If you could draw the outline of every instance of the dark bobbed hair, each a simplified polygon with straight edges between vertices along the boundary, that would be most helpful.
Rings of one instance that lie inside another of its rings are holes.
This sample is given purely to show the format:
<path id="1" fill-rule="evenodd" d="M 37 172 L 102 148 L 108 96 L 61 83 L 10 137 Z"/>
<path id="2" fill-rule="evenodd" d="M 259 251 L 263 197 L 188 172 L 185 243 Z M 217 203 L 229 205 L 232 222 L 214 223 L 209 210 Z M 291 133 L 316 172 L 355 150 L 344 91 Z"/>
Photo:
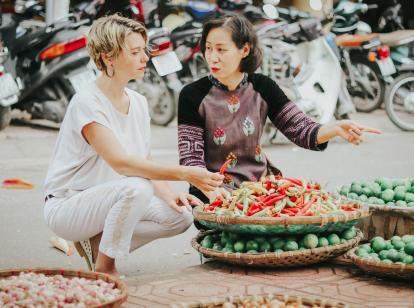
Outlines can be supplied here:
<path id="1" fill-rule="evenodd" d="M 262 51 L 258 44 L 258 38 L 252 24 L 242 15 L 228 14 L 222 17 L 211 19 L 204 24 L 202 34 L 200 41 L 200 47 L 203 54 L 205 56 L 206 44 L 206 40 L 209 33 L 212 29 L 223 27 L 230 31 L 232 39 L 238 49 L 242 49 L 246 43 L 250 46 L 250 52 L 248 56 L 241 60 L 240 67 L 240 72 L 253 73 L 261 65 L 263 56 Z"/>

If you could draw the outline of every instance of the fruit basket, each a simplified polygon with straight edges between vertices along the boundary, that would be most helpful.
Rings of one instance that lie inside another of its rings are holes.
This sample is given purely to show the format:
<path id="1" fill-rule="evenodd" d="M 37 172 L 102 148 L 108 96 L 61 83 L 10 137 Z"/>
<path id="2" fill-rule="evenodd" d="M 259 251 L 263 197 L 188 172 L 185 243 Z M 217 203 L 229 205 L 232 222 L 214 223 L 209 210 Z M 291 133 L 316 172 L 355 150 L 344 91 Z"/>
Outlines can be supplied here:
<path id="1" fill-rule="evenodd" d="M 359 219 L 369 216 L 369 210 L 362 205 L 351 202 L 343 202 L 322 188 L 320 184 L 303 180 L 278 176 L 268 176 L 257 182 L 243 182 L 238 189 L 233 190 L 230 195 L 223 199 L 217 199 L 212 203 L 197 207 L 193 211 L 194 218 L 207 229 L 227 230 L 231 232 L 261 234 L 302 234 L 306 233 L 339 232 L 354 226 Z"/>
<path id="2" fill-rule="evenodd" d="M 359 219 L 370 216 L 369 210 L 362 205 L 353 204 L 354 211 L 341 211 L 315 216 L 260 217 L 230 216 L 213 213 L 203 212 L 203 206 L 194 207 L 193 214 L 195 219 L 208 229 L 224 230 L 230 232 L 260 234 L 297 234 L 312 233 L 335 232 L 341 232 L 357 224 Z"/>
<path id="3" fill-rule="evenodd" d="M 362 245 L 351 250 L 347 255 L 351 259 L 354 264 L 363 270 L 371 274 L 383 277 L 402 279 L 414 279 L 414 235 L 404 235 L 403 237 L 397 236 L 393 236 L 388 242 L 379 236 L 373 238 L 370 243 Z"/>
<path id="4" fill-rule="evenodd" d="M 355 181 L 349 186 L 342 186 L 339 190 L 339 192 L 345 202 L 357 201 L 367 206 L 371 212 L 371 216 L 363 218 L 358 225 L 368 240 L 372 238 L 376 235 L 386 238 L 390 238 L 395 235 L 401 236 L 405 234 L 410 234 L 414 233 L 414 179 L 395 179 L 379 178 L 374 181 Z"/>
<path id="5" fill-rule="evenodd" d="M 0 270 L 0 306 L 6 305 L 17 306 L 25 306 L 29 304 L 36 306 L 54 306 L 70 304 L 75 304 L 91 307 L 120 307 L 127 299 L 127 288 L 125 283 L 113 276 L 101 273 L 79 270 L 55 268 L 36 268 L 32 269 L 24 268 L 22 269 L 14 269 Z"/>
<path id="6" fill-rule="evenodd" d="M 204 256 L 213 258 L 217 260 L 233 264 L 257 267 L 271 267 L 302 266 L 321 262 L 341 255 L 357 245 L 363 236 L 359 230 L 355 230 L 351 239 L 342 241 L 336 240 L 333 245 L 323 244 L 319 248 L 320 237 L 316 244 L 309 238 L 307 242 L 303 242 L 304 249 L 300 249 L 298 244 L 293 244 L 293 240 L 289 241 L 289 235 L 283 244 L 275 239 L 274 243 L 267 249 L 258 249 L 264 252 L 255 251 L 251 246 L 244 250 L 237 248 L 237 241 L 233 244 L 235 250 L 225 249 L 220 249 L 213 245 L 203 245 L 207 236 L 217 236 L 221 232 L 214 230 L 200 232 L 192 241 L 192 246 Z M 303 237 L 301 241 L 303 241 L 308 234 Z M 249 245 L 249 241 L 246 241 L 246 246 Z M 314 247 L 307 249 L 304 247 Z M 253 235 L 244 235 L 248 237 Z M 282 238 L 278 237 L 279 241 Z"/>

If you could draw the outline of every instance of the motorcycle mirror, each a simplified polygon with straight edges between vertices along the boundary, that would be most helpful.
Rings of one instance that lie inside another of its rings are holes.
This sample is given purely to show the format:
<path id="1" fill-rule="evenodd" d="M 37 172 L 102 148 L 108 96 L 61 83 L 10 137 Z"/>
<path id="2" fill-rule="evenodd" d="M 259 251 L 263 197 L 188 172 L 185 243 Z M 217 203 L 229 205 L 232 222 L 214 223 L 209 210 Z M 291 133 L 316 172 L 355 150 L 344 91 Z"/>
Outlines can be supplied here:
<path id="1" fill-rule="evenodd" d="M 275 6 L 274 6 L 270 4 L 264 4 L 262 8 L 266 16 L 271 19 L 277 19 L 279 16 L 279 14 Z"/>

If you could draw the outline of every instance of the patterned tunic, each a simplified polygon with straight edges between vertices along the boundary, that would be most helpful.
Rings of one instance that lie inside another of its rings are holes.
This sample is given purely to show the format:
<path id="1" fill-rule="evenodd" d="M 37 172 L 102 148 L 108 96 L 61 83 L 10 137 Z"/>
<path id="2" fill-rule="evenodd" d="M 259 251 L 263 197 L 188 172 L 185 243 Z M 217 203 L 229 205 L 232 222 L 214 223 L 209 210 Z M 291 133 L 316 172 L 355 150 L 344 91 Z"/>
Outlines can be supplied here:
<path id="1" fill-rule="evenodd" d="M 321 125 L 313 121 L 291 102 L 273 80 L 261 74 L 246 74 L 244 79 L 235 90 L 229 91 L 227 87 L 211 76 L 203 78 L 184 87 L 180 94 L 178 112 L 178 141 L 180 165 L 204 167 L 213 172 L 217 172 L 222 164 L 229 158 L 234 159 L 226 171 L 224 184 L 229 187 L 237 187 L 243 181 L 257 180 L 262 176 L 268 173 L 270 163 L 262 151 L 260 142 L 267 116 L 286 137 L 299 146 L 313 150 L 324 150 L 328 144 L 317 145 L 316 138 Z"/>

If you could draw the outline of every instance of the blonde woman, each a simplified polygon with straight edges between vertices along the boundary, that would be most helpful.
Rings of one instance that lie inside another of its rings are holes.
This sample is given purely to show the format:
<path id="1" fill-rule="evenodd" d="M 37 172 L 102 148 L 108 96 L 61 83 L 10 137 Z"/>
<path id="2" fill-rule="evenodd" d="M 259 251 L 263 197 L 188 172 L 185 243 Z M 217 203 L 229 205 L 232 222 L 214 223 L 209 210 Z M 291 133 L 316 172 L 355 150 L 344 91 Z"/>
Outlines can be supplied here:
<path id="1" fill-rule="evenodd" d="M 88 49 L 91 57 L 102 74 L 72 98 L 60 130 L 45 182 L 46 194 L 44 212 L 44 218 L 47 224 L 58 236 L 74 242 L 80 254 L 86 258 L 89 267 L 98 271 L 117 275 L 115 260 L 126 256 L 132 251 L 155 239 L 180 234 L 192 224 L 191 205 L 199 204 L 199 200 L 191 195 L 173 192 L 164 180 L 186 181 L 204 191 L 214 191 L 222 182 L 223 176 L 198 167 L 165 166 L 152 162 L 150 158 L 150 119 L 145 97 L 125 87 L 129 80 L 143 78 L 148 57 L 146 53 L 147 36 L 145 28 L 137 22 L 115 15 L 99 18 L 93 23 L 88 38 Z"/>

